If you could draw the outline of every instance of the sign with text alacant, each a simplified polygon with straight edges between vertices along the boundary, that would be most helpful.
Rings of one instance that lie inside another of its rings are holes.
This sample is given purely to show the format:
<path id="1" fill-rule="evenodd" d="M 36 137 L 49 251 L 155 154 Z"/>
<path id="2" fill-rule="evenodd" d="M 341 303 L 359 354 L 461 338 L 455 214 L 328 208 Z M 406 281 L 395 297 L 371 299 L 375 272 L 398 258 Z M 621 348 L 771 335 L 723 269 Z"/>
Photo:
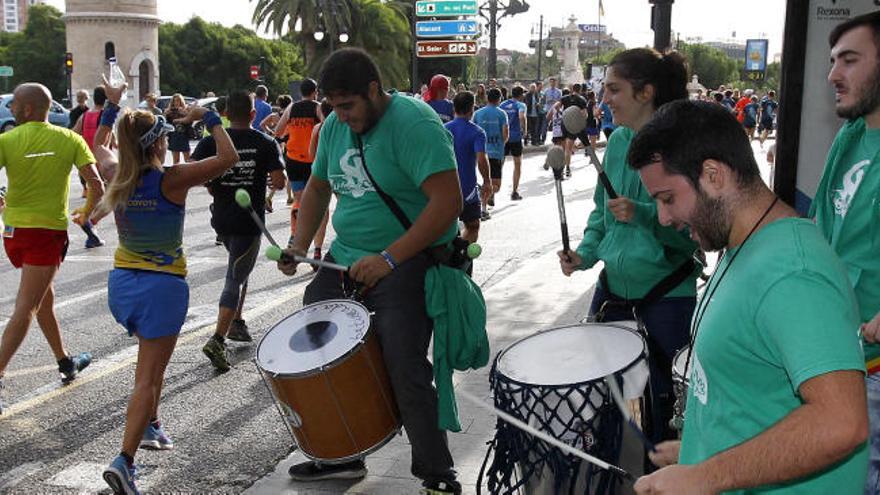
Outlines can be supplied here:
<path id="1" fill-rule="evenodd" d="M 435 0 L 433 1 L 416 1 L 416 15 L 420 17 L 462 16 L 467 15 L 476 15 L 478 12 L 477 0 Z"/>
<path id="2" fill-rule="evenodd" d="M 436 40 L 430 41 L 417 41 L 417 56 L 421 58 L 455 57 L 460 56 L 473 56 L 477 54 L 477 41 L 472 41 Z"/>
<path id="3" fill-rule="evenodd" d="M 443 38 L 455 36 L 472 36 L 479 35 L 480 31 L 479 23 L 475 20 L 450 20 L 446 21 L 425 21 L 416 23 L 416 36 L 422 38 Z"/>

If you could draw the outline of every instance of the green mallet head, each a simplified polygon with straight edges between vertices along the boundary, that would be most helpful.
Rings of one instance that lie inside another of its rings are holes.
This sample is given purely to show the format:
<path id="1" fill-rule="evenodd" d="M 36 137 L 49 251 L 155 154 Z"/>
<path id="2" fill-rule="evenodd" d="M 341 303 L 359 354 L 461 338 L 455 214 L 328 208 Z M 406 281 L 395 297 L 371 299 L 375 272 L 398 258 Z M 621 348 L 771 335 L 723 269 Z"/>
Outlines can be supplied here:
<path id="1" fill-rule="evenodd" d="M 280 261 L 282 254 L 282 249 L 278 246 L 271 245 L 273 246 L 268 246 L 265 252 L 265 256 L 269 259 L 275 261 Z"/>
<path id="2" fill-rule="evenodd" d="M 467 256 L 471 259 L 476 259 L 481 255 L 482 249 L 480 245 L 476 243 L 471 243 L 467 249 Z"/>
<path id="3" fill-rule="evenodd" d="M 251 206 L 251 198 L 249 194 L 245 189 L 240 188 L 235 191 L 235 200 L 237 204 L 241 207 L 246 209 Z"/>

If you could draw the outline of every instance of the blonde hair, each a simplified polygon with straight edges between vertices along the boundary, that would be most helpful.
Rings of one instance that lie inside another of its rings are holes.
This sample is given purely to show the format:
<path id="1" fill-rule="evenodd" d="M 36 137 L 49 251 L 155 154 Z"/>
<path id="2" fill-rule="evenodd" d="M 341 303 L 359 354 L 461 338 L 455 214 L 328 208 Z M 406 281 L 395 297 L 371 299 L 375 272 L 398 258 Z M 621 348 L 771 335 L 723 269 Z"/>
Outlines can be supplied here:
<path id="1" fill-rule="evenodd" d="M 98 211 L 104 213 L 118 210 L 124 210 L 129 199 L 134 193 L 140 181 L 144 171 L 153 168 L 161 171 L 162 157 L 157 157 L 155 147 L 158 140 L 146 150 L 142 149 L 139 140 L 141 136 L 150 130 L 155 123 L 156 118 L 151 112 L 142 110 L 134 111 L 126 110 L 118 120 L 118 162 L 116 170 L 98 207 Z"/>
<path id="2" fill-rule="evenodd" d="M 171 98 L 171 100 L 169 104 L 169 108 L 178 108 L 176 107 L 185 108 L 186 106 L 186 102 L 182 94 L 176 92 Z"/>

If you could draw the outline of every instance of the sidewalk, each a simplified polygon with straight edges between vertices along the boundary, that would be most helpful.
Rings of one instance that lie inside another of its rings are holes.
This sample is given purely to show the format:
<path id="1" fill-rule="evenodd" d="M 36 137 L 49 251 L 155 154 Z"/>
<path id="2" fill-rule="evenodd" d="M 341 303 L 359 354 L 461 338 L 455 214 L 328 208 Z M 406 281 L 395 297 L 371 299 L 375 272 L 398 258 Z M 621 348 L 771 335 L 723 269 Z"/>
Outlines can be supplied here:
<path id="1" fill-rule="evenodd" d="M 519 269 L 484 293 L 488 311 L 487 328 L 491 345 L 490 364 L 480 370 L 455 374 L 456 387 L 465 389 L 491 403 L 488 381 L 491 360 L 500 351 L 516 340 L 539 330 L 577 322 L 585 316 L 599 270 L 595 268 L 568 278 L 561 274 L 556 253 L 555 248 L 523 262 Z M 310 483 L 292 482 L 287 473 L 289 466 L 307 460 L 300 452 L 294 452 L 280 463 L 273 473 L 259 480 L 244 493 L 253 495 L 272 494 L 405 494 L 419 493 L 420 481 L 410 474 L 410 446 L 403 433 L 374 454 L 367 457 L 368 477 L 358 481 L 329 481 Z M 458 401 L 462 432 L 449 434 L 450 447 L 465 494 L 476 494 L 476 483 L 480 468 L 487 451 L 487 443 L 494 435 L 496 418 L 460 397 Z"/>

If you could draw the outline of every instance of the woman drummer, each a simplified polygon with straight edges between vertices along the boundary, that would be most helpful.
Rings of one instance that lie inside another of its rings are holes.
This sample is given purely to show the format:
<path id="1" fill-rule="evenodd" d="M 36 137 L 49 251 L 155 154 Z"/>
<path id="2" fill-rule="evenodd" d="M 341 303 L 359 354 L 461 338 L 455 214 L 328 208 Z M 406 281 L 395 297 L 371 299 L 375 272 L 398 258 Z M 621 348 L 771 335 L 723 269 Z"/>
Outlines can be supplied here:
<path id="1" fill-rule="evenodd" d="M 625 51 L 615 56 L 608 67 L 605 83 L 604 100 L 612 111 L 614 123 L 619 126 L 609 138 L 603 165 L 618 198 L 609 200 L 605 189 L 598 187 L 594 196 L 595 208 L 590 214 L 583 240 L 574 252 L 559 252 L 562 271 L 567 276 L 577 270 L 587 270 L 600 261 L 605 265 L 594 293 L 590 313 L 597 321 L 631 320 L 636 317 L 645 325 L 650 356 L 651 386 L 651 438 L 655 442 L 676 436 L 669 426 L 674 401 L 671 373 L 672 361 L 676 352 L 688 343 L 688 327 L 695 305 L 695 281 L 699 273 L 692 259 L 697 246 L 686 233 L 659 224 L 655 202 L 642 184 L 638 174 L 627 165 L 626 158 L 630 142 L 638 131 L 661 105 L 670 101 L 687 98 L 687 70 L 684 59 L 677 53 L 662 54 L 650 49 L 640 48 Z"/>
<path id="2" fill-rule="evenodd" d="M 185 202 L 190 188 L 200 186 L 229 169 L 240 159 L 217 114 L 201 107 L 192 107 L 178 124 L 188 125 L 200 118 L 217 142 L 217 156 L 163 170 L 163 160 L 168 149 L 167 134 L 173 129 L 163 118 L 148 111 L 125 111 L 118 118 L 118 159 L 104 146 L 94 152 L 98 160 L 115 171 L 95 216 L 114 212 L 119 239 L 114 266 L 108 281 L 108 302 L 114 318 L 139 340 L 134 388 L 128 404 L 122 450 L 104 472 L 103 477 L 117 495 L 138 493 L 134 481 L 133 458 L 138 447 L 161 450 L 170 450 L 174 446 L 158 419 L 158 407 L 165 371 L 187 313 L 189 297 L 182 241 Z M 111 103 L 102 115 L 101 132 L 108 132 L 113 125 L 119 111 L 118 103 L 122 88 L 106 88 Z"/>

